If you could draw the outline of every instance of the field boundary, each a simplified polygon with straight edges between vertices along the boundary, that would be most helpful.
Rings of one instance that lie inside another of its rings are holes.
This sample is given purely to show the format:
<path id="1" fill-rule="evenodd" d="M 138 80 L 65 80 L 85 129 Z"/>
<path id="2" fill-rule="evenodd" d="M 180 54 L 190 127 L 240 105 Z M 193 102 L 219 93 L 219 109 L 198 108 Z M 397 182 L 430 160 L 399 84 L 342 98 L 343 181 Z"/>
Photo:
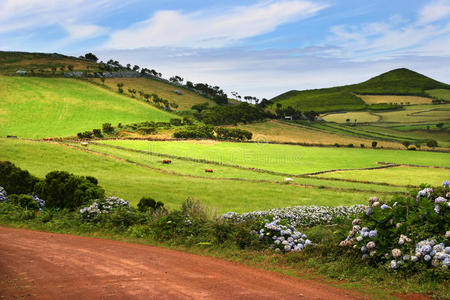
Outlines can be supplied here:
<path id="1" fill-rule="evenodd" d="M 94 150 L 84 148 L 80 146 L 72 145 L 64 143 L 50 142 L 70 148 L 86 152 L 105 157 L 119 161 L 124 162 L 158 172 L 176 176 L 191 178 L 212 180 L 219 181 L 238 181 L 254 183 L 266 183 L 282 185 L 298 186 L 299 187 L 317 189 L 325 189 L 339 191 L 354 192 L 367 193 L 390 194 L 402 194 L 405 192 L 397 191 L 377 191 L 368 189 L 346 188 L 333 187 L 329 186 L 322 185 L 318 186 L 314 185 L 297 183 L 290 183 L 288 184 L 282 181 L 275 181 L 260 179 L 262 180 L 252 179 L 248 179 L 232 177 L 224 178 L 209 177 L 184 174 L 168 170 L 152 167 L 132 160 L 123 158 L 113 155 Z M 325 178 L 322 180 L 330 180 Z M 305 178 L 308 176 L 304 176 Z"/>
<path id="2" fill-rule="evenodd" d="M 313 177 L 307 174 L 295 174 L 285 173 L 255 168 L 245 167 L 238 165 L 228 164 L 212 161 L 201 159 L 197 159 L 186 157 L 177 156 L 168 154 L 156 153 L 148 151 L 128 148 L 115 145 L 111 145 L 99 143 L 90 142 L 95 145 L 109 147 L 114 148 L 120 150 L 129 151 L 139 153 L 152 155 L 160 157 L 165 157 L 182 160 L 195 162 L 200 163 L 204 163 L 235 168 L 245 170 L 264 173 L 275 175 L 291 177 L 298 178 L 313 178 L 325 180 L 341 181 L 346 182 L 360 183 L 371 184 L 375 185 L 396 187 L 407 188 L 412 188 L 416 186 L 403 185 L 399 185 L 379 182 L 363 181 L 356 181 L 347 179 L 335 178 Z M 373 168 L 386 168 L 384 165 L 379 167 L 370 167 Z M 350 169 L 353 170 L 361 170 L 359 169 Z"/>

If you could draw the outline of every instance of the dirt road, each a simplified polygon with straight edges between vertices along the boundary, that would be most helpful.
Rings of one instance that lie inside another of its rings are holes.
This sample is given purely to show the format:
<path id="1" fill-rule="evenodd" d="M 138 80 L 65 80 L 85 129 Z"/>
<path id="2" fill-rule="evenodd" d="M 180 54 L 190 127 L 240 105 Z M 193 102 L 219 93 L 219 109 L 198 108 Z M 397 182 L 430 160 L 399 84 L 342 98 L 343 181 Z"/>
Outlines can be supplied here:
<path id="1" fill-rule="evenodd" d="M 213 299 L 359 299 L 358 295 L 309 280 L 302 280 L 230 262 L 157 247 L 91 238 L 0 227 L 0 299 L 32 298 L 39 299 Z"/>

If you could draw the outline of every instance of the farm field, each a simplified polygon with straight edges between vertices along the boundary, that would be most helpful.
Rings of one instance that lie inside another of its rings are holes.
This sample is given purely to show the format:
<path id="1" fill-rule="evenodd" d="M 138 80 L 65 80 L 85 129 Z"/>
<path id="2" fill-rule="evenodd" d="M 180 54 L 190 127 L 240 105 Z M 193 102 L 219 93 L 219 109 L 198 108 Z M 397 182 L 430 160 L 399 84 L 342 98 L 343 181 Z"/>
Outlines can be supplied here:
<path id="1" fill-rule="evenodd" d="M 321 116 L 324 120 L 328 122 L 345 123 L 354 123 L 356 119 L 357 123 L 370 123 L 379 121 L 382 118 L 376 114 L 369 112 L 346 112 L 347 113 L 324 114 L 326 115 Z M 351 121 L 347 122 L 347 120 L 348 119 Z"/>
<path id="2" fill-rule="evenodd" d="M 253 134 L 253 140 L 258 141 L 266 141 L 286 143 L 299 143 L 312 144 L 333 145 L 336 143 L 343 145 L 353 144 L 358 147 L 361 144 L 370 145 L 373 139 L 367 139 L 349 135 L 340 134 L 329 131 L 295 123 L 290 123 L 276 120 L 272 120 L 262 123 L 244 124 L 237 126 L 239 128 L 251 131 Z M 379 145 L 382 146 L 392 148 L 402 148 L 403 146 L 395 142 L 383 141 L 379 140 Z"/>
<path id="3" fill-rule="evenodd" d="M 176 142 L 121 140 L 108 140 L 100 143 L 125 147 L 133 149 L 197 159 L 202 159 L 251 168 L 258 168 L 278 172 L 293 174 L 302 174 L 335 169 L 345 169 L 375 167 L 379 166 L 376 162 L 385 162 L 403 164 L 412 164 L 428 166 L 450 166 L 450 160 L 447 153 L 436 153 L 432 152 L 372 149 L 306 147 L 289 145 L 246 143 L 234 143 L 224 142 L 204 143 L 185 141 Z"/>
<path id="4" fill-rule="evenodd" d="M 373 182 L 407 185 L 417 185 L 418 181 L 436 186 L 439 186 L 442 182 L 444 178 L 450 178 L 450 169 L 438 168 L 412 167 L 404 166 L 390 168 L 371 170 L 345 171 L 341 171 L 317 175 L 326 178 L 351 179 L 351 180 L 362 181 L 367 180 Z"/>
<path id="5" fill-rule="evenodd" d="M 37 176 L 42 177 L 50 171 L 59 170 L 67 171 L 79 175 L 88 175 L 96 177 L 109 195 L 115 195 L 131 201 L 135 206 L 141 197 L 148 196 L 163 202 L 170 208 L 177 208 L 188 198 L 199 200 L 204 204 L 220 213 L 231 211 L 244 212 L 279 207 L 285 207 L 295 205 L 328 205 L 332 206 L 365 203 L 374 192 L 335 190 L 329 189 L 304 187 L 279 183 L 241 181 L 200 178 L 192 178 L 164 173 L 114 159 L 89 153 L 54 143 L 5 139 L 0 139 L 0 161 L 8 160 Z M 391 195 L 378 195 L 388 199 Z"/>
<path id="6" fill-rule="evenodd" d="M 434 89 L 432 90 L 427 90 L 426 93 L 435 98 L 445 100 L 450 101 L 450 89 Z"/>
<path id="7" fill-rule="evenodd" d="M 360 98 L 367 104 L 389 103 L 396 104 L 431 104 L 433 99 L 424 97 L 416 96 L 410 96 L 388 95 L 362 95 L 358 94 L 357 96 Z"/>
<path id="8" fill-rule="evenodd" d="M 200 177 L 207 179 L 213 178 L 224 179 L 239 179 L 247 181 L 250 180 L 276 182 L 283 182 L 285 176 L 262 172 L 253 171 L 243 168 L 229 167 L 221 165 L 191 161 L 186 158 L 176 159 L 169 157 L 155 155 L 136 152 L 129 149 L 120 149 L 102 144 L 95 144 L 91 143 L 87 149 L 90 150 L 125 159 L 130 162 L 134 162 L 172 174 Z M 313 177 L 295 177 L 291 184 L 302 185 L 308 185 L 323 188 L 359 190 L 364 192 L 364 190 L 382 192 L 405 192 L 407 189 L 400 187 L 341 181 L 331 180 L 317 179 Z M 170 164 L 162 164 L 162 159 L 169 159 L 173 162 Z M 214 172 L 210 174 L 205 174 L 205 168 L 212 168 Z"/>
<path id="9" fill-rule="evenodd" d="M 15 135 L 20 137 L 35 138 L 75 135 L 79 132 L 101 127 L 103 123 L 108 122 L 115 125 L 120 122 L 127 123 L 151 120 L 158 121 L 167 121 L 174 116 L 148 105 L 100 88 L 79 80 L 59 78 L 36 78 L 10 77 L 0 76 L 0 97 L 1 101 L 0 116 L 0 136 Z"/>
<path id="10" fill-rule="evenodd" d="M 174 102 L 180 106 L 175 110 L 182 110 L 189 109 L 196 104 L 207 103 L 211 106 L 216 105 L 215 102 L 194 92 L 179 86 L 172 85 L 168 83 L 146 78 L 106 78 L 104 84 L 113 91 L 117 91 L 117 83 L 123 83 L 124 94 L 128 94 L 128 88 L 134 89 L 137 91 L 142 91 L 149 94 L 155 93 L 160 97 L 169 100 L 169 102 Z M 99 78 L 95 78 L 91 80 L 97 83 L 102 84 Z M 179 90 L 183 95 L 177 95 L 173 90 Z"/>

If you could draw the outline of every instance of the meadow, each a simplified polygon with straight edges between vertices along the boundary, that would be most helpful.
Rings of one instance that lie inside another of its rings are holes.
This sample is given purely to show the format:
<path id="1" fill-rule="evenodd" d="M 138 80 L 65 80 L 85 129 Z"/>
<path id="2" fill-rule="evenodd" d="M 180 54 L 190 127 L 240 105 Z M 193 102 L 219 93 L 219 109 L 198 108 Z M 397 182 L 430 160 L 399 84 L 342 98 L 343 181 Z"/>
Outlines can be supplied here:
<path id="1" fill-rule="evenodd" d="M 373 113 L 364 111 L 365 112 L 350 112 L 342 113 L 328 114 L 321 116 L 324 120 L 328 122 L 343 123 L 354 123 L 355 121 L 361 123 L 368 123 L 380 121 L 381 117 Z"/>
<path id="2" fill-rule="evenodd" d="M 0 143 L 0 161 L 7 160 L 41 178 L 50 171 L 57 170 L 63 170 L 79 175 L 88 175 L 96 177 L 109 195 L 115 195 L 130 201 L 135 206 L 141 197 L 147 196 L 163 202 L 170 208 L 178 208 L 188 198 L 198 200 L 219 213 L 224 213 L 229 211 L 244 212 L 279 207 L 285 207 L 295 205 L 326 205 L 333 206 L 363 203 L 374 193 L 365 191 L 326 189 L 318 187 L 316 188 L 285 184 L 281 182 L 258 181 L 243 181 L 212 178 L 181 176 L 140 166 L 133 163 L 87 152 L 55 143 L 9 139 L 1 138 Z M 391 198 L 390 194 L 383 194 L 381 198 Z"/>
<path id="3" fill-rule="evenodd" d="M 383 162 L 399 164 L 410 164 L 428 166 L 437 166 L 450 167 L 450 160 L 447 153 L 394 150 L 343 148 L 308 147 L 289 145 L 250 143 L 235 143 L 223 142 L 205 143 L 184 141 L 174 142 L 152 141 L 119 140 L 101 141 L 106 145 L 114 145 L 132 149 L 175 156 L 212 161 L 218 163 L 237 165 L 242 167 L 263 169 L 268 171 L 279 172 L 295 175 L 339 169 L 358 169 L 381 166 L 376 162 Z M 425 183 L 429 179 L 425 177 L 417 177 L 414 185 Z M 442 178 L 450 176 L 446 168 L 442 172 Z M 370 181 L 370 176 L 361 176 L 360 181 Z M 392 184 L 403 184 L 394 178 Z"/>
<path id="4" fill-rule="evenodd" d="M 0 136 L 15 135 L 28 138 L 38 138 L 75 135 L 79 132 L 96 128 L 101 128 L 103 123 L 107 122 L 116 125 L 120 122 L 124 124 L 134 122 L 153 120 L 158 121 L 167 121 L 175 117 L 171 114 L 157 109 L 147 104 L 137 101 L 131 101 L 128 97 L 119 95 L 83 81 L 63 78 L 12 77 L 0 76 L 0 96 L 2 103 L 0 110 Z"/>
<path id="5" fill-rule="evenodd" d="M 431 96 L 437 99 L 443 100 L 450 101 L 450 90 L 448 89 L 434 89 L 432 90 L 427 90 L 426 93 Z"/>
<path id="6" fill-rule="evenodd" d="M 433 103 L 431 98 L 416 96 L 411 96 L 389 95 L 356 95 L 360 98 L 367 104 L 389 103 L 396 104 L 429 104 Z"/>
<path id="7" fill-rule="evenodd" d="M 124 83 L 123 89 L 125 94 L 131 96 L 127 89 L 134 89 L 137 91 L 141 91 L 145 93 L 151 94 L 153 93 L 164 99 L 166 99 L 170 102 L 174 102 L 179 106 L 174 110 L 183 110 L 190 109 L 193 105 L 198 104 L 207 103 L 211 106 L 216 105 L 215 102 L 194 92 L 180 86 L 176 86 L 165 82 L 146 78 L 106 78 L 104 84 L 105 86 L 114 91 L 117 91 L 117 83 Z M 102 84 L 100 79 L 94 78 L 90 80 L 98 84 Z M 183 95 L 179 95 L 174 92 L 176 90 L 180 91 Z M 140 97 L 138 93 L 136 97 Z"/>

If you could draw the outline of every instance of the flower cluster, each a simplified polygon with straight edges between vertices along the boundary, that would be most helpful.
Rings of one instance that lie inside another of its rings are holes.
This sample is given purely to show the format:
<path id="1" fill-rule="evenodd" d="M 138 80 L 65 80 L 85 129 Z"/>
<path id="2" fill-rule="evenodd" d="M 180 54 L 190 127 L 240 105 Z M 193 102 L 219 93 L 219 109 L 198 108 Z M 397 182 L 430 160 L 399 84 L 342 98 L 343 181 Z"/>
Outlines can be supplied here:
<path id="1" fill-rule="evenodd" d="M 258 231 L 254 231 L 253 233 L 259 235 L 259 239 L 267 242 L 270 244 L 270 248 L 275 250 L 275 252 L 298 252 L 302 251 L 306 247 L 312 245 L 312 242 L 308 239 L 306 235 L 296 230 L 295 227 L 287 223 L 286 220 L 275 219 L 271 221 L 266 219 L 264 224 L 262 228 Z"/>
<path id="2" fill-rule="evenodd" d="M 80 214 L 85 218 L 89 219 L 93 219 L 97 218 L 100 214 L 108 214 L 114 209 L 120 207 L 129 207 L 129 201 L 127 201 L 117 197 L 108 197 L 101 200 L 94 200 L 90 206 L 84 207 L 80 210 Z"/>
<path id="3" fill-rule="evenodd" d="M 349 218 L 358 215 L 368 207 L 364 205 L 354 205 L 352 206 L 339 206 L 335 207 L 319 206 L 297 206 L 278 209 L 272 209 L 264 211 L 257 211 L 245 213 L 240 215 L 233 212 L 229 212 L 221 216 L 222 219 L 228 220 L 232 220 L 236 222 L 243 222 L 260 218 L 266 218 L 270 216 L 276 219 L 286 219 L 293 227 L 304 226 L 311 226 L 323 224 L 332 224 L 341 219 Z"/>
<path id="4" fill-rule="evenodd" d="M 4 188 L 0 186 L 0 202 L 3 202 L 8 200 L 7 193 L 5 189 Z"/>
<path id="5" fill-rule="evenodd" d="M 448 268 L 450 261 L 450 232 L 442 229 L 448 229 L 450 225 L 448 216 L 450 211 L 449 190 L 449 181 L 444 181 L 442 187 L 431 188 L 426 186 L 410 197 L 399 197 L 384 204 L 376 197 L 369 198 L 369 205 L 363 214 L 352 222 L 352 228 L 345 240 L 341 241 L 339 245 L 345 247 L 351 247 L 360 253 L 361 257 L 375 263 L 387 262 L 387 266 L 391 269 L 408 268 L 420 263 L 423 266 Z"/>
<path id="6" fill-rule="evenodd" d="M 46 201 L 43 199 L 42 199 L 35 195 L 29 194 L 28 194 L 32 199 L 34 201 L 38 204 L 41 209 L 45 207 Z"/>

